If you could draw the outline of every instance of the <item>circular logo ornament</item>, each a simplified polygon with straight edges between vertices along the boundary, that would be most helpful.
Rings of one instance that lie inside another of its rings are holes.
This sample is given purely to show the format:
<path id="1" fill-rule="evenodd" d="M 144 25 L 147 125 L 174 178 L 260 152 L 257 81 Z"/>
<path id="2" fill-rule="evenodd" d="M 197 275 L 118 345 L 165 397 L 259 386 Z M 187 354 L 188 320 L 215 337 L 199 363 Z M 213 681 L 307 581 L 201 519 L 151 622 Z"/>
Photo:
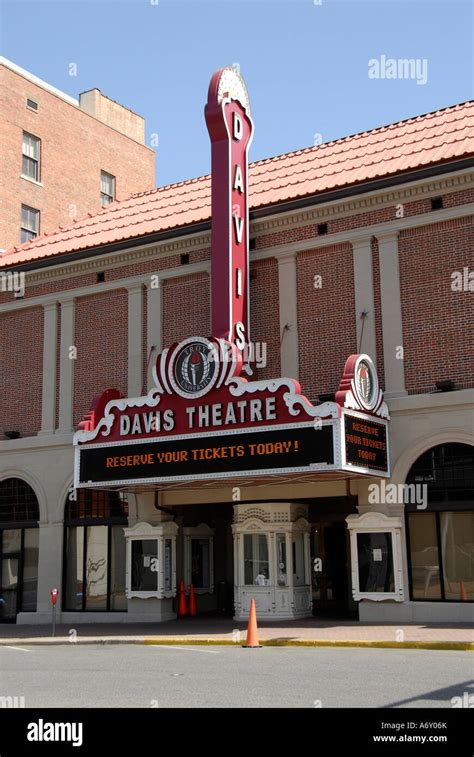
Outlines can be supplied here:
<path id="1" fill-rule="evenodd" d="M 214 344 L 205 338 L 197 337 L 192 337 L 180 343 L 175 350 L 170 360 L 170 382 L 176 392 L 181 396 L 198 398 L 207 393 L 215 384 L 218 374 L 218 353 Z"/>
<path id="2" fill-rule="evenodd" d="M 361 355 L 356 362 L 354 378 L 354 386 L 357 400 L 364 409 L 369 410 L 373 410 L 377 405 L 379 394 L 379 387 L 377 373 L 371 359 L 366 355 Z"/>

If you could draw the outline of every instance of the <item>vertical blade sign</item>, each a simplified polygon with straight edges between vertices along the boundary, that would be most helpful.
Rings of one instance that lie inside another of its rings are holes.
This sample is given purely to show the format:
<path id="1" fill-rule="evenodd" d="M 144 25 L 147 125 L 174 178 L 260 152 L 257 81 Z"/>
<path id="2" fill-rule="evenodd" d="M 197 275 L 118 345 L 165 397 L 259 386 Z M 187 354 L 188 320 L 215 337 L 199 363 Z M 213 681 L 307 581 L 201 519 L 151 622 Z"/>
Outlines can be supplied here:
<path id="1" fill-rule="evenodd" d="M 248 264 L 249 234 L 248 201 L 248 150 L 253 136 L 253 124 L 250 114 L 249 100 L 245 84 L 240 74 L 233 68 L 222 68 L 212 76 L 209 88 L 205 116 L 212 147 L 212 237 L 211 252 L 212 262 L 211 295 L 212 336 L 232 341 L 241 352 L 249 340 L 249 295 Z"/>

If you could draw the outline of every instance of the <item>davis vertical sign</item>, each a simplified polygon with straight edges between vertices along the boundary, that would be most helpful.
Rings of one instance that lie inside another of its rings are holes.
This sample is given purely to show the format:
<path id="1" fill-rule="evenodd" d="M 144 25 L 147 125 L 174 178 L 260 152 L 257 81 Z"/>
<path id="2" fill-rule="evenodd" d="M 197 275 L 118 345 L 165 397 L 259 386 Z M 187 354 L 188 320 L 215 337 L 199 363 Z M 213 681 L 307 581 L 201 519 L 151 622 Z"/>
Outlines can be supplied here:
<path id="1" fill-rule="evenodd" d="M 213 74 L 209 88 L 205 116 L 211 142 L 212 182 L 211 204 L 212 208 L 212 235 L 211 252 L 212 256 L 211 313 L 212 335 L 236 344 L 241 352 L 249 339 L 248 260 L 249 225 L 248 206 L 248 152 L 253 134 L 253 124 L 250 114 L 249 99 L 245 84 L 240 74 L 232 68 L 224 68 Z"/>

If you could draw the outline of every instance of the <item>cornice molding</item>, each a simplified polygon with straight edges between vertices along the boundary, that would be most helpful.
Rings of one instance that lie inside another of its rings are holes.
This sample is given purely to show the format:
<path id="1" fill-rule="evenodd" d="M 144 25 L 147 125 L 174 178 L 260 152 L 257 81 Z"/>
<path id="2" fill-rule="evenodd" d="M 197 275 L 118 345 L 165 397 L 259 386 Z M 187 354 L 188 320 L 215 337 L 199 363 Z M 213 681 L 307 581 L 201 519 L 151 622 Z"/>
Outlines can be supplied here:
<path id="1" fill-rule="evenodd" d="M 369 236 L 385 241 L 392 238 L 395 242 L 400 231 L 407 228 L 415 228 L 439 223 L 459 218 L 467 217 L 474 214 L 474 203 L 463 205 L 436 211 L 432 214 L 424 214 L 406 217 L 368 227 L 364 227 L 357 229 L 350 229 L 340 232 L 280 245 L 270 248 L 257 251 L 251 254 L 251 261 L 272 257 L 277 260 L 290 254 L 347 243 L 358 246 L 360 241 L 366 241 Z"/>
<path id="2" fill-rule="evenodd" d="M 406 183 L 389 190 L 369 192 L 343 201 L 329 201 L 300 212 L 289 212 L 271 215 L 265 220 L 251 221 L 249 234 L 252 238 L 318 223 L 325 220 L 354 216 L 409 201 L 428 198 L 442 193 L 460 191 L 471 188 L 474 184 L 474 170 L 463 170 L 438 178 Z M 206 231 L 158 243 L 127 248 L 119 252 L 98 254 L 80 261 L 60 264 L 25 273 L 30 286 L 52 281 L 65 280 L 94 272 L 110 270 L 154 259 L 158 260 L 177 253 L 192 253 L 211 248 L 211 233 Z M 325 246 L 338 242 L 341 237 L 344 241 L 377 235 L 375 230 L 387 224 L 375 224 L 370 226 L 303 241 L 307 248 Z M 402 219 L 393 219 L 397 229 L 417 225 L 420 218 L 424 219 L 422 225 L 440 220 L 443 211 L 437 211 L 436 220 L 426 221 L 427 214 L 417 215 Z M 250 254 L 251 261 L 275 255 L 283 248 L 290 252 L 290 245 L 279 245 L 275 248 L 266 248 Z M 467 204 L 447 209 L 459 216 L 470 214 Z M 410 224 L 399 224 L 409 220 Z M 159 276 L 163 272 L 155 271 Z"/>
<path id="3" fill-rule="evenodd" d="M 158 276 L 160 282 L 202 273 L 210 274 L 210 261 L 205 261 L 200 263 L 192 264 L 177 268 L 165 269 L 155 273 L 150 272 L 131 277 L 90 285 L 48 293 L 35 297 L 7 302 L 0 304 L 0 314 L 6 312 L 24 310 L 35 307 L 48 305 L 59 302 L 62 307 L 72 307 L 75 300 L 117 290 L 126 290 L 127 292 L 144 287 L 150 288 L 150 282 L 151 276 Z"/>
<path id="4" fill-rule="evenodd" d="M 311 209 L 299 212 L 290 212 L 279 215 L 273 215 L 266 220 L 258 221 L 251 223 L 251 237 L 261 236 L 291 227 L 296 228 L 329 219 L 333 219 L 359 215 L 394 205 L 427 198 L 443 193 L 468 189 L 474 186 L 474 172 L 470 170 L 464 170 L 436 179 L 427 179 L 419 182 L 400 185 L 394 189 L 382 191 L 376 191 L 358 196 L 341 202 L 334 201 L 320 204 Z"/>
<path id="5" fill-rule="evenodd" d="M 102 254 L 85 259 L 79 262 L 71 263 L 66 262 L 62 265 L 41 269 L 36 272 L 27 272 L 26 277 L 30 286 L 54 280 L 64 280 L 99 271 L 106 271 L 129 265 L 134 262 L 141 263 L 151 259 L 160 259 L 175 253 L 195 252 L 210 248 L 211 242 L 211 237 L 209 233 L 204 235 L 192 235 L 159 244 L 142 245 L 136 248 L 130 248 L 115 254 Z M 162 271 L 156 271 L 156 275 L 161 275 Z M 144 276 L 152 275 L 152 271 Z"/>

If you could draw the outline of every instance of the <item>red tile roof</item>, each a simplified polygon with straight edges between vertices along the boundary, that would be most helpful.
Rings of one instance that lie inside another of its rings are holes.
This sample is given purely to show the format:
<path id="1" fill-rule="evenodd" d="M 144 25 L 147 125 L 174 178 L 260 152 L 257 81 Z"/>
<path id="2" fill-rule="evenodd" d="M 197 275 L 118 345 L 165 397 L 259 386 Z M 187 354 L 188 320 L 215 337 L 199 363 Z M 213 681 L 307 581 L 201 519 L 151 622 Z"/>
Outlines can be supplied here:
<path id="1" fill-rule="evenodd" d="M 250 210 L 256 209 L 315 195 L 433 165 L 460 159 L 474 154 L 474 100 L 428 114 L 323 144 L 255 162 L 249 168 Z M 210 220 L 210 176 L 197 178 L 147 191 L 113 203 L 97 212 L 6 252 L 0 258 L 0 267 L 10 266 L 110 244 Z"/>

